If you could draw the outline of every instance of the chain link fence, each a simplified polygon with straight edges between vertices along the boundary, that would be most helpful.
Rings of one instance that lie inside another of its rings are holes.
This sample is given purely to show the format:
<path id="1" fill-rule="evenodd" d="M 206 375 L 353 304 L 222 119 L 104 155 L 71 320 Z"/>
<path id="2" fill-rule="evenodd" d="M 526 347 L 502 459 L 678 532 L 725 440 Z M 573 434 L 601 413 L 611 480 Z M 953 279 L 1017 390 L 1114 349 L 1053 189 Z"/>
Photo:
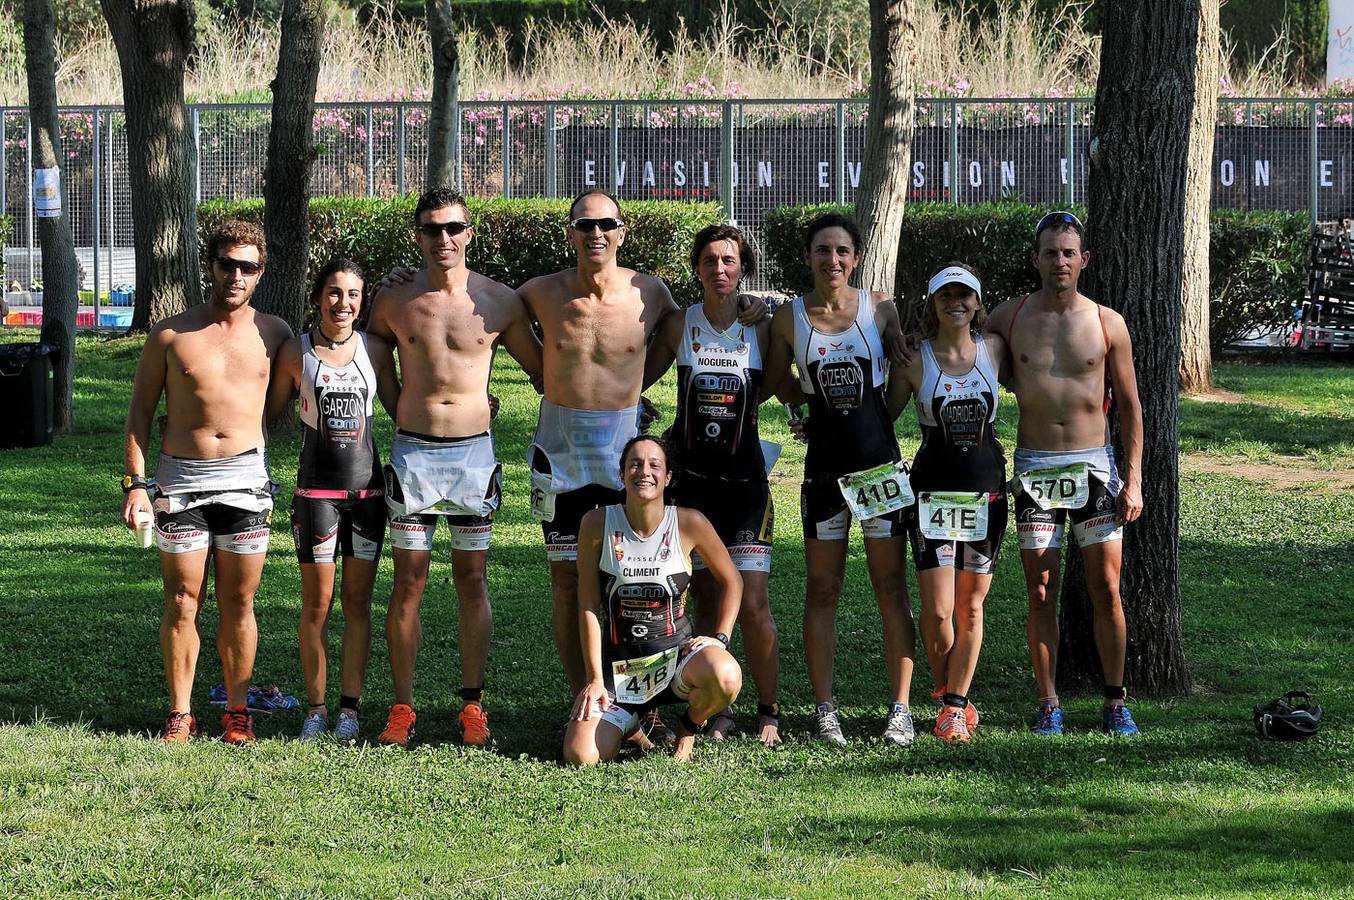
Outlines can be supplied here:
<path id="1" fill-rule="evenodd" d="M 610 189 L 622 198 L 714 201 L 756 237 L 764 210 L 782 204 L 853 201 L 860 181 L 867 106 L 862 100 L 608 101 L 462 102 L 459 123 L 462 190 L 470 196 L 569 197 L 591 186 Z M 909 186 L 909 200 L 968 204 L 1009 199 L 1050 207 L 1084 202 L 1092 105 L 1089 98 L 918 99 Z M 1311 211 L 1315 221 L 1354 215 L 1354 102 L 1325 99 L 1226 99 L 1220 102 L 1213 162 L 1213 202 L 1216 207 Z M 134 279 L 125 120 L 120 107 L 83 107 L 62 109 L 63 205 L 70 213 L 84 286 L 96 306 L 110 290 Z M 387 196 L 417 191 L 427 161 L 427 103 L 326 103 L 316 105 L 313 194 Z M 190 106 L 198 200 L 261 197 L 270 114 L 267 104 Z M 0 109 L 0 209 L 15 222 L 9 245 L 4 248 L 5 280 L 26 288 L 42 279 L 31 204 L 33 174 L 27 109 Z"/>

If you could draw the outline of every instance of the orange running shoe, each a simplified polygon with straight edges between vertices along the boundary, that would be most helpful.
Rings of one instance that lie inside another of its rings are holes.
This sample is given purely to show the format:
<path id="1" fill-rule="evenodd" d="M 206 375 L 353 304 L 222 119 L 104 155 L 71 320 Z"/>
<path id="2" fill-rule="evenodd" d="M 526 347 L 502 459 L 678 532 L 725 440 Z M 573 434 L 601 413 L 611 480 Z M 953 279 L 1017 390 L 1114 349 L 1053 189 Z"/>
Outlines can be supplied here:
<path id="1" fill-rule="evenodd" d="M 191 712 L 185 712 L 171 711 L 166 720 L 160 737 L 161 741 L 168 743 L 185 743 L 197 735 L 197 725 L 195 717 Z"/>
<path id="2" fill-rule="evenodd" d="M 480 703 L 474 701 L 465 703 L 459 715 L 459 721 L 462 729 L 463 743 L 470 746 L 483 747 L 488 746 L 490 739 L 490 731 L 488 727 L 488 717 Z"/>
<path id="3" fill-rule="evenodd" d="M 228 709 L 222 719 L 222 742 L 232 745 L 241 746 L 254 743 L 256 739 L 252 726 L 252 716 L 246 707 L 241 706 L 234 709 Z"/>
<path id="4" fill-rule="evenodd" d="M 943 696 L 947 689 L 946 685 L 941 685 L 931 692 L 929 696 L 932 703 L 938 706 L 943 706 Z"/>
<path id="5" fill-rule="evenodd" d="M 414 727 L 417 717 L 413 708 L 407 704 L 397 703 L 391 707 L 385 729 L 377 736 L 377 743 L 385 745 L 392 745 L 407 748 L 414 733 Z"/>
<path id="6" fill-rule="evenodd" d="M 971 737 L 969 730 L 965 711 L 953 706 L 946 706 L 941 712 L 933 729 L 933 734 L 948 743 L 965 743 L 970 741 Z"/>
<path id="7" fill-rule="evenodd" d="M 964 709 L 967 726 L 971 729 L 975 728 L 979 725 L 980 714 L 971 700 Z M 943 696 L 947 691 L 947 687 L 943 686 L 933 691 L 930 696 L 931 701 L 940 707 L 945 707 Z"/>

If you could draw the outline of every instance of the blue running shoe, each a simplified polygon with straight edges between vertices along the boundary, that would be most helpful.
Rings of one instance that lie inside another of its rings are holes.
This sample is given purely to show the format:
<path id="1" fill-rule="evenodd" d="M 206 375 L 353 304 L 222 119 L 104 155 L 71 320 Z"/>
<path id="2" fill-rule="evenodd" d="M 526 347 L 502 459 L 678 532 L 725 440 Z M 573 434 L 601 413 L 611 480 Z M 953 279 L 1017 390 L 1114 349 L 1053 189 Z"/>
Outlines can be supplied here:
<path id="1" fill-rule="evenodd" d="M 1063 731 L 1063 709 L 1059 706 L 1040 705 L 1038 716 L 1038 721 L 1033 729 L 1034 733 L 1045 736 L 1061 735 Z"/>
<path id="2" fill-rule="evenodd" d="M 1108 734 L 1114 735 L 1129 736 L 1139 734 L 1139 730 L 1127 707 L 1122 706 L 1107 707 L 1103 709 L 1103 730 Z"/>

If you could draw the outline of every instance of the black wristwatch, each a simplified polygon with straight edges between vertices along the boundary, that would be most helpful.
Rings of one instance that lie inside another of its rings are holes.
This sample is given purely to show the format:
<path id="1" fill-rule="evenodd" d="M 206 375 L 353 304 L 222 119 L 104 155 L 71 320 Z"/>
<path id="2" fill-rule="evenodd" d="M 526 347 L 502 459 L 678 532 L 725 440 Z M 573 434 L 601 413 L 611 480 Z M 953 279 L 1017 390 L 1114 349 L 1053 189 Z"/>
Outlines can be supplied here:
<path id="1" fill-rule="evenodd" d="M 143 490 L 148 490 L 149 486 L 149 482 L 144 476 L 132 475 L 128 474 L 123 477 L 121 484 L 123 493 L 126 494 L 138 489 Z"/>
<path id="2" fill-rule="evenodd" d="M 713 637 L 727 648 L 730 642 L 730 636 L 721 632 L 715 634 Z"/>

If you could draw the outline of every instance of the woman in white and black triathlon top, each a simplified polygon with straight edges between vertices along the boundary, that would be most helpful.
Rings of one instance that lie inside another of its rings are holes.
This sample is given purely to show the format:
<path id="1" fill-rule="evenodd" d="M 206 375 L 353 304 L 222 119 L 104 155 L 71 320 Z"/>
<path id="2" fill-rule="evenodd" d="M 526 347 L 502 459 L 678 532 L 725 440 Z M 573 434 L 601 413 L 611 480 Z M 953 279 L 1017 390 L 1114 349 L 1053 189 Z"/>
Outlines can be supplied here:
<path id="1" fill-rule="evenodd" d="M 637 729 L 641 712 L 660 705 L 687 702 L 678 722 L 675 758 L 686 762 L 709 717 L 732 703 L 741 686 L 741 670 L 727 650 L 728 634 L 737 618 L 742 583 L 724 544 L 709 521 L 699 511 L 666 505 L 663 493 L 671 481 L 666 444 L 659 439 L 641 434 L 627 442 L 620 458 L 625 503 L 588 511 L 580 525 L 578 558 L 580 626 L 588 682 L 576 698 L 564 742 L 564 759 L 571 765 L 587 765 L 615 758 L 623 740 Z M 695 637 L 684 607 L 693 551 L 699 552 L 720 587 L 717 635 Z"/>
<path id="2" fill-rule="evenodd" d="M 703 228 L 692 241 L 691 266 L 703 290 L 703 303 L 664 318 L 650 346 L 646 362 L 645 387 L 657 381 L 675 361 L 678 374 L 676 419 L 671 430 L 674 477 L 672 503 L 701 511 L 715 527 L 742 578 L 743 590 L 738 622 L 743 631 L 749 669 L 758 689 L 758 737 L 767 747 L 779 743 L 778 670 L 778 636 L 770 610 L 768 590 L 774 521 L 767 469 L 758 427 L 764 349 L 769 341 L 770 317 L 750 326 L 738 323 L 740 281 L 755 272 L 756 257 L 744 234 L 733 225 L 719 224 Z M 714 635 L 718 589 L 702 559 L 695 558 L 691 595 L 699 632 Z M 709 734 L 722 741 L 734 727 L 732 712 L 725 710 L 712 717 Z"/>
<path id="3" fill-rule="evenodd" d="M 888 367 L 880 334 L 897 326 L 897 312 L 887 297 L 851 287 L 848 281 L 860 260 L 861 238 L 854 220 L 839 214 L 825 214 L 808 223 L 805 242 L 806 258 L 814 279 L 814 290 L 781 307 L 774 316 L 766 372 L 768 390 L 778 389 L 793 359 L 810 411 L 805 427 L 808 443 L 801 497 L 807 576 L 804 628 L 805 654 L 816 701 L 815 737 L 837 744 L 846 743 L 833 702 L 833 673 L 836 644 L 836 611 L 844 575 L 850 519 L 861 521 L 869 573 L 883 621 L 884 655 L 890 683 L 891 705 L 883 737 L 898 745 L 912 741 L 913 730 L 908 703 L 915 639 L 903 565 L 904 508 L 908 497 L 893 425 L 884 400 Z"/>
<path id="4" fill-rule="evenodd" d="M 335 734 L 344 741 L 358 737 L 358 707 L 370 648 L 372 592 L 385 531 L 386 517 L 381 466 L 372 431 L 373 406 L 377 396 L 393 419 L 400 385 L 378 338 L 355 329 L 363 304 L 364 281 L 361 269 L 351 260 L 334 259 L 318 272 L 309 300 L 318 310 L 315 326 L 284 345 L 275 364 L 269 399 L 270 415 L 282 411 L 299 392 L 303 428 L 296 487 L 291 509 L 292 534 L 302 574 L 303 602 L 299 637 L 304 680 L 310 705 L 301 730 L 301 739 L 317 738 L 329 728 L 326 700 L 327 622 L 333 599 L 336 560 L 343 557 L 341 597 L 345 625 L 342 649 L 342 690 Z"/>
<path id="5" fill-rule="evenodd" d="M 961 263 L 950 263 L 930 279 L 923 321 L 925 337 L 918 353 L 890 386 L 888 405 L 896 415 L 913 397 L 922 438 L 910 472 L 917 503 L 909 508 L 908 523 L 922 599 L 921 620 L 922 639 L 936 684 L 932 697 L 943 704 L 932 733 L 950 743 L 967 742 L 979 716 L 967 697 L 983 638 L 983 603 L 989 589 L 1008 518 L 1004 453 L 995 433 L 999 376 L 1007 354 L 1001 337 L 982 333 L 986 317 L 981 300 L 981 284 L 974 271 Z"/>

